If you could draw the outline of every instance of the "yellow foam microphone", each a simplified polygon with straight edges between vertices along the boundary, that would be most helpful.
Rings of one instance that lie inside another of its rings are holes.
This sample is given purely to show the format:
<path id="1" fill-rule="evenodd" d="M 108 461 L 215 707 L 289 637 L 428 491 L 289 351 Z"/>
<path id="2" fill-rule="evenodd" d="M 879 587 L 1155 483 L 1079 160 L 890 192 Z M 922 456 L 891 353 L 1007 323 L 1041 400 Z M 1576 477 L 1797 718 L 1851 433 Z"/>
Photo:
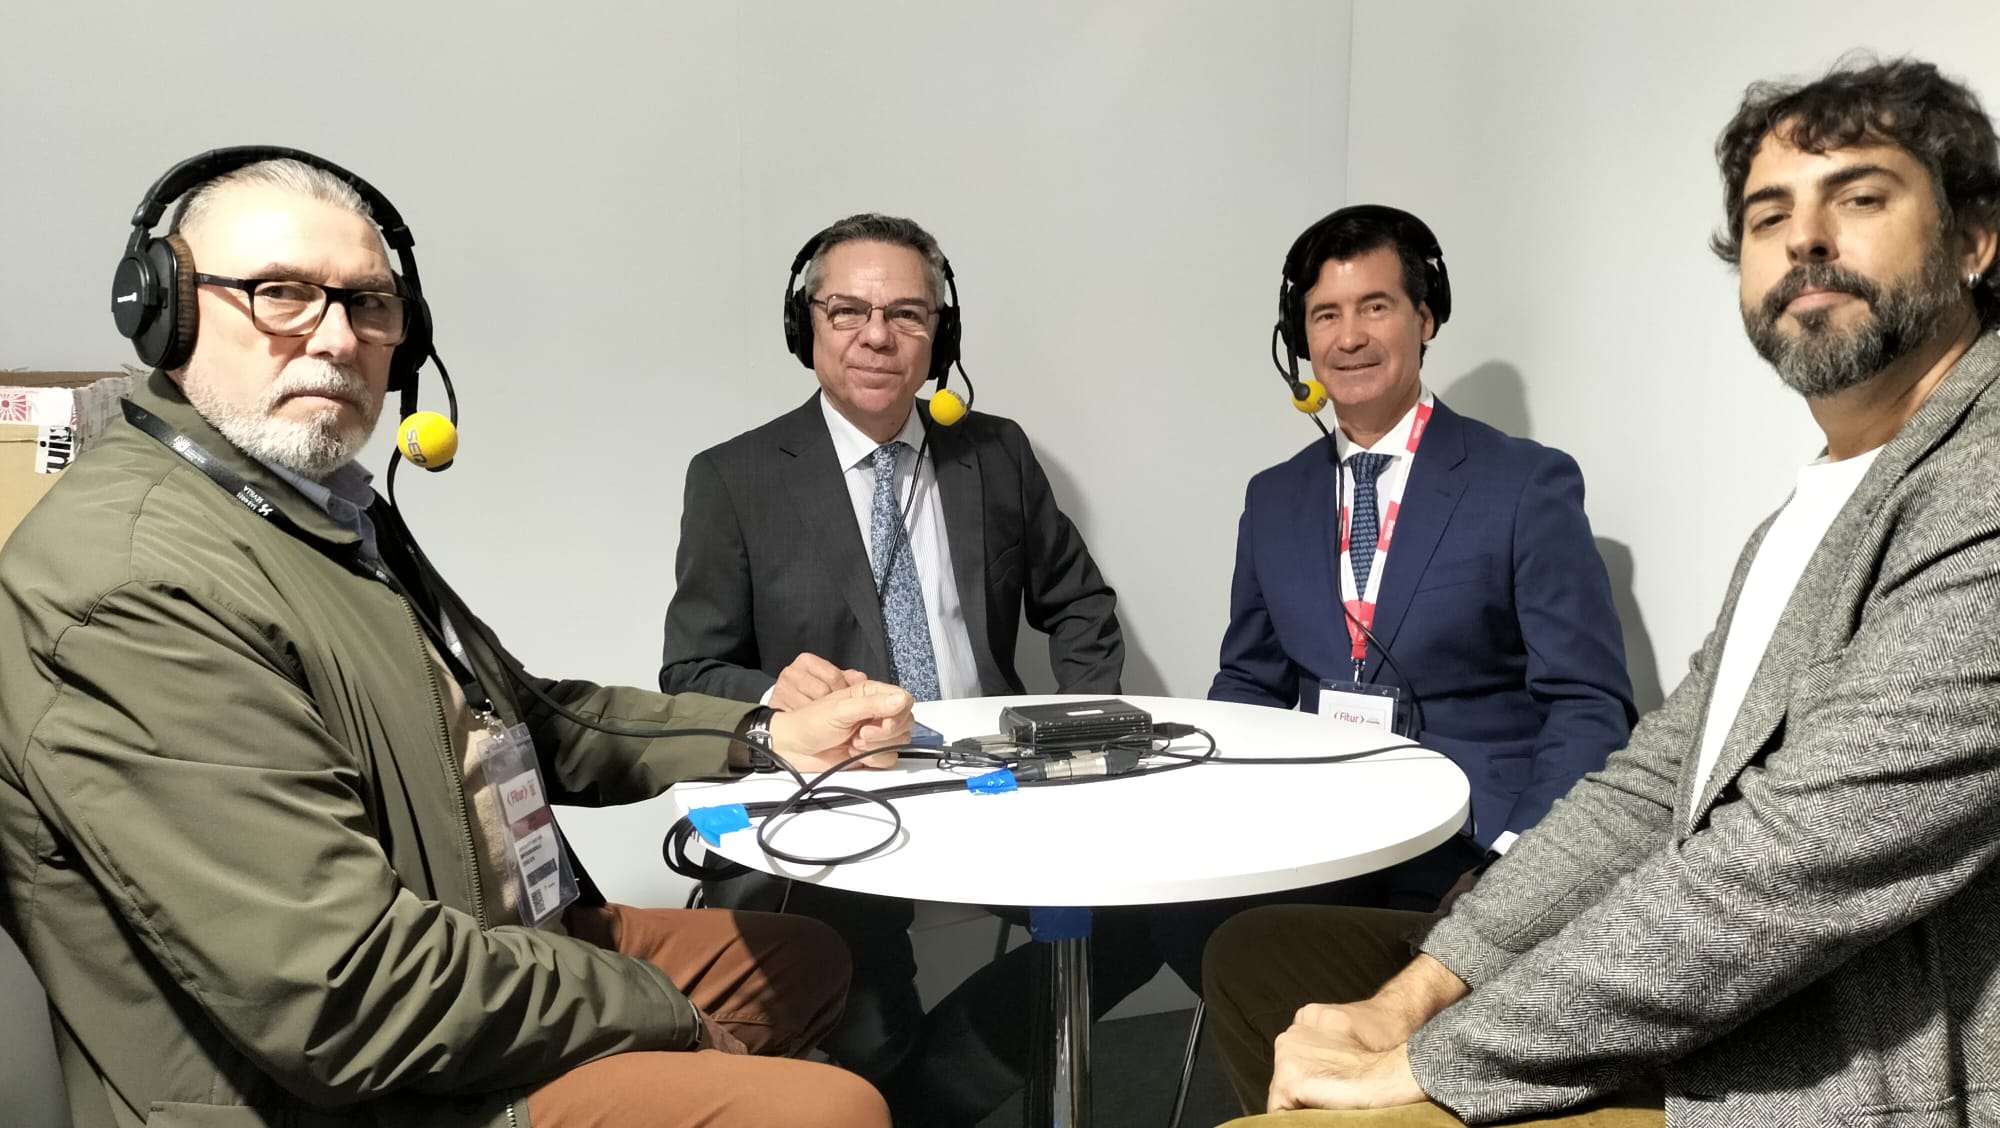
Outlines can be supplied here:
<path id="1" fill-rule="evenodd" d="M 430 411 L 419 411 L 406 416 L 398 426 L 396 434 L 398 451 L 407 461 L 433 472 L 447 468 L 455 458 L 459 440 L 455 425 L 444 415 Z"/>
<path id="2" fill-rule="evenodd" d="M 1319 381 L 1312 379 L 1290 381 L 1294 408 L 1302 414 L 1314 415 L 1321 411 L 1329 401 L 1329 397 L 1324 387 Z"/>
<path id="3" fill-rule="evenodd" d="M 969 410 L 967 403 L 956 392 L 942 389 L 933 394 L 928 401 L 928 412 L 932 420 L 941 426 L 951 426 L 961 421 Z"/>

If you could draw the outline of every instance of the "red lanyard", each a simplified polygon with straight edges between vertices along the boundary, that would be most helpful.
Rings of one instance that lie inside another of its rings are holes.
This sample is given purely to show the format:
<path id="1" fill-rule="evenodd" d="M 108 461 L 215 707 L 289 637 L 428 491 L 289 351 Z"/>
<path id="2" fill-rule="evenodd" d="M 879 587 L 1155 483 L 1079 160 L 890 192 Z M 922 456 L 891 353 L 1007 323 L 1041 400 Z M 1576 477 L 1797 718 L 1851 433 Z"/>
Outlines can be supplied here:
<path id="1" fill-rule="evenodd" d="M 1351 654 L 1358 673 L 1367 656 L 1367 632 L 1372 629 L 1376 606 L 1376 600 L 1367 598 L 1367 592 L 1357 589 L 1357 599 L 1343 600 L 1346 611 L 1344 619 L 1350 639 Z M 1397 496 L 1379 507 L 1379 528 L 1371 574 L 1372 585 L 1379 593 L 1384 568 L 1399 514 L 1401 495 L 1407 487 L 1407 472 Z M 1416 408 L 1405 450 L 1413 461 L 1433 412 L 1432 402 L 1420 401 Z M 1343 573 L 1339 570 L 1349 553 L 1352 500 L 1340 512 L 1340 554 L 1336 561 L 1336 582 L 1344 589 Z M 1344 463 L 1335 472 L 1344 474 L 1348 472 Z"/>

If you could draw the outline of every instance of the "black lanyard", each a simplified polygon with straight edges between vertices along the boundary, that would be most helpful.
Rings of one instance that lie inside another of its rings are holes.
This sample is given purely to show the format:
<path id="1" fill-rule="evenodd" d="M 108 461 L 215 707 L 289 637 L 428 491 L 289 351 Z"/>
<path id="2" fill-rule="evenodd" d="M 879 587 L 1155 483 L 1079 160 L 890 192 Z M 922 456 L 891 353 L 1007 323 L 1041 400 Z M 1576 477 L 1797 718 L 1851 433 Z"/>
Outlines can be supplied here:
<path id="1" fill-rule="evenodd" d="M 357 550 L 345 561 L 326 550 L 324 541 L 301 528 L 279 505 L 190 438 L 128 399 L 121 404 L 126 419 L 188 462 L 249 510 L 346 566 L 359 568 L 398 594 L 412 610 L 424 632 L 437 649 L 474 712 L 492 713 L 492 701 L 483 690 L 439 592 L 432 586 L 414 552 L 409 553 L 417 577 L 435 607 L 437 621 L 433 622 L 395 574 L 379 560 L 367 558 Z"/>

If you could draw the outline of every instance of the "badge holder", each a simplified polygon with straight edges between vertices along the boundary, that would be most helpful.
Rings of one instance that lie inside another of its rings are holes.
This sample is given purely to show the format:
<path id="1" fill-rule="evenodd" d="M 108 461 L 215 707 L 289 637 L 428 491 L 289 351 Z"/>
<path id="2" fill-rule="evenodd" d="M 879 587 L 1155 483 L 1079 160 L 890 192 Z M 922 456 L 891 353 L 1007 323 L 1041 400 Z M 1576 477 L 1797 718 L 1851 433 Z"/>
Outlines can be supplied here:
<path id="1" fill-rule="evenodd" d="M 1322 679 L 1320 683 L 1317 710 L 1322 719 L 1335 724 L 1377 730 L 1414 740 L 1414 726 L 1410 701 L 1398 687 Z"/>
<path id="2" fill-rule="evenodd" d="M 489 786 L 496 788 L 506 833 L 508 866 L 514 881 L 522 924 L 541 928 L 579 898 L 579 891 L 573 868 L 562 846 L 546 796 L 529 730 L 521 723 L 503 729 L 498 719 L 489 714 L 479 717 L 491 737 L 479 753 Z"/>

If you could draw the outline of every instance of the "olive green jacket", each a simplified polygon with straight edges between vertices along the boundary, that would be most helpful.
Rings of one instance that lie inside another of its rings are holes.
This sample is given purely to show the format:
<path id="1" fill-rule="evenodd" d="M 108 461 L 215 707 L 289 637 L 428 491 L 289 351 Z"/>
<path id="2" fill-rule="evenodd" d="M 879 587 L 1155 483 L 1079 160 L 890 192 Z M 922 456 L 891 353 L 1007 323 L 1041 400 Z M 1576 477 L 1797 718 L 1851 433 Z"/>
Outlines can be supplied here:
<path id="1" fill-rule="evenodd" d="M 688 1000 L 653 966 L 564 937 L 484 920 L 465 794 L 445 733 L 440 691 L 412 605 L 360 565 L 356 538 L 205 424 L 160 372 L 134 400 L 215 455 L 301 526 L 297 534 L 256 514 L 155 439 L 120 419 L 30 515 L 0 554 L 0 915 L 48 990 L 74 1123 L 91 1128 L 138 1125 L 526 1124 L 523 1092 L 577 1065 L 619 1051 L 688 1047 L 699 1028 Z M 729 772 L 722 739 L 650 740 L 602 735 L 519 701 L 490 640 L 448 590 L 443 597 L 501 717 L 529 724 L 552 800 L 592 805 L 646 799 L 681 779 Z M 537 683 L 572 711 L 617 722 L 735 729 L 750 705 L 569 682 Z"/>

